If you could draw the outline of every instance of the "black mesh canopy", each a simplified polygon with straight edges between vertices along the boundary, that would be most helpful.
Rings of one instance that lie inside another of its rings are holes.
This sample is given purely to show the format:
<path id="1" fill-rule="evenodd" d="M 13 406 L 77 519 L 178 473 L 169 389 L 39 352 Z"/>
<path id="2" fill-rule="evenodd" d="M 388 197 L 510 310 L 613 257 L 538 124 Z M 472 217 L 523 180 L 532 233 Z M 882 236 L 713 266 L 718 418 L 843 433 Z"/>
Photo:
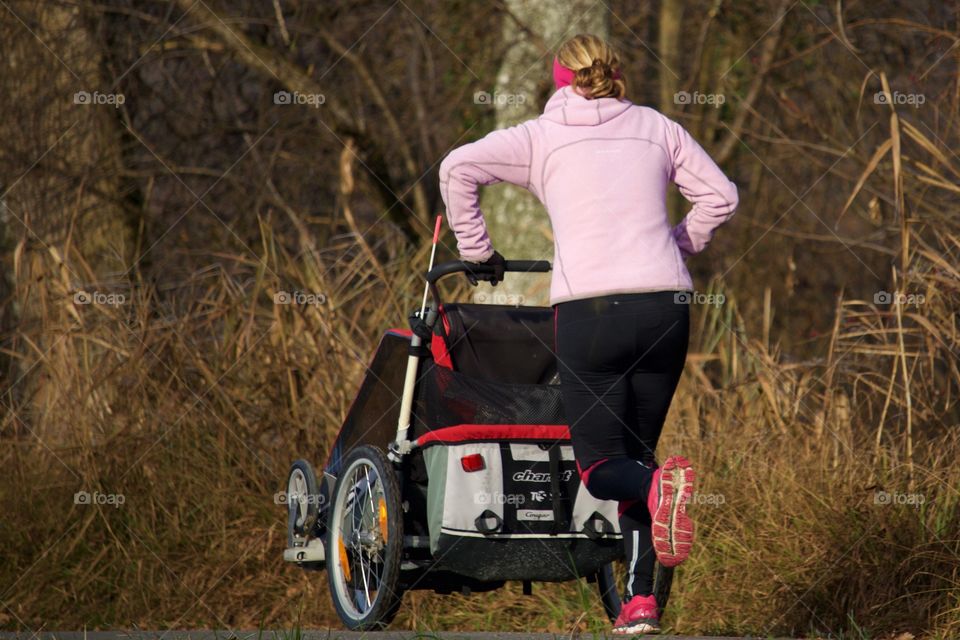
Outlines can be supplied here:
<path id="1" fill-rule="evenodd" d="M 555 379 L 557 368 L 554 347 L 554 309 L 549 307 L 525 307 L 478 304 L 452 304 L 442 306 L 449 325 L 449 332 L 445 331 L 443 323 L 438 320 L 434 331 L 446 341 L 455 371 L 478 379 L 504 383 L 549 384 Z"/>
<path id="2" fill-rule="evenodd" d="M 553 350 L 553 308 L 466 304 L 443 306 L 450 330 L 438 319 L 433 330 L 448 346 L 455 371 L 436 364 L 431 357 L 421 357 L 415 390 L 410 438 L 415 438 L 430 430 L 461 424 L 565 424 L 555 357 Z M 359 444 L 371 444 L 385 449 L 395 437 L 410 339 L 393 331 L 384 334 L 372 359 L 332 449 L 326 467 L 327 472 L 336 475 L 343 455 Z"/>
<path id="3" fill-rule="evenodd" d="M 427 360 L 421 370 L 422 376 L 418 384 L 414 411 L 418 418 L 416 422 L 416 436 L 426 431 L 459 424 L 565 424 L 559 385 L 545 385 L 491 382 L 460 373 L 435 364 L 432 360 Z"/>

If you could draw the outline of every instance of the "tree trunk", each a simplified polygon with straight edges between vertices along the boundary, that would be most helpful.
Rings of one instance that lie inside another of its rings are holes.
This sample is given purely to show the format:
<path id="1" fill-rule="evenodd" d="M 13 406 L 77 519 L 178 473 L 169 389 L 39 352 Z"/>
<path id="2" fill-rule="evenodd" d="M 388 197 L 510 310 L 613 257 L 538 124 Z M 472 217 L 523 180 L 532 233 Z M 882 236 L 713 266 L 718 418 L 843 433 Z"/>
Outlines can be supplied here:
<path id="1" fill-rule="evenodd" d="M 681 29 L 684 10 L 684 3 L 680 0 L 664 0 L 661 5 L 659 18 L 658 47 L 659 62 L 660 109 L 665 115 L 672 116 L 676 111 L 675 95 L 680 90 L 681 60 L 680 49 Z"/>
<path id="2" fill-rule="evenodd" d="M 85 329 L 84 309 L 74 304 L 77 291 L 129 296 L 124 275 L 133 259 L 133 226 L 121 203 L 121 148 L 119 112 L 125 100 L 102 74 L 100 45 L 84 24 L 80 10 L 64 3 L 17 2 L 11 9 L 29 28 L 8 12 L 0 22 L 0 58 L 3 68 L 0 92 L 0 133 L 6 142 L 0 152 L 0 166 L 8 181 L 0 187 L 2 198 L 0 248 L 3 254 L 3 295 L 12 302 L 4 308 L 2 323 L 12 337 L 6 347 L 13 356 L 4 364 L 5 392 L 12 401 L 29 398 L 30 406 L 17 411 L 33 432 L 49 444 L 78 436 L 70 428 L 78 409 L 65 400 L 78 395 L 69 386 L 90 384 L 79 372 L 95 358 L 97 347 L 88 347 L 82 358 L 69 336 Z M 85 409 L 109 412 L 107 390 L 100 390 Z"/>
<path id="3" fill-rule="evenodd" d="M 674 119 L 680 110 L 675 97 L 681 87 L 681 57 L 680 52 L 681 30 L 684 8 L 684 2 L 680 0 L 662 0 L 658 22 L 659 92 L 659 111 Z M 678 191 L 672 188 L 667 191 L 667 208 L 672 224 L 677 223 L 684 215 L 687 204 Z"/>
<path id="4" fill-rule="evenodd" d="M 583 0 L 559 0 L 555 2 L 543 2 L 539 0 L 506 0 L 505 4 L 509 15 L 504 19 L 503 36 L 505 52 L 493 92 L 493 100 L 496 111 L 496 128 L 505 128 L 536 117 L 542 112 L 542 99 L 545 92 L 552 96 L 552 61 L 558 47 L 567 38 L 579 33 L 590 33 L 603 37 L 608 37 L 608 11 L 604 5 Z M 553 236 L 549 217 L 540 202 L 524 188 L 507 185 L 498 185 L 484 189 L 481 195 L 482 208 L 490 236 L 495 248 L 508 260 L 521 259 L 554 260 Z M 485 283 L 479 284 L 474 298 L 479 302 L 548 305 L 550 275 L 539 274 L 527 275 L 511 274 L 494 289 Z"/>

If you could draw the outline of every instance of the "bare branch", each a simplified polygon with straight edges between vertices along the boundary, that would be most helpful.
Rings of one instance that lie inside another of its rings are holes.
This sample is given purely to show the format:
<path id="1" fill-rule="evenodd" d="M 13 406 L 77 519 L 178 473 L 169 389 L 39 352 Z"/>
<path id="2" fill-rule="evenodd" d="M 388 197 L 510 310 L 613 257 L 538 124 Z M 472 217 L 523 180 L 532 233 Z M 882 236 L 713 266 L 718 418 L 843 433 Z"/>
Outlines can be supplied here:
<path id="1" fill-rule="evenodd" d="M 745 97 L 730 127 L 730 131 L 721 144 L 715 158 L 718 164 L 724 164 L 731 156 L 737 146 L 748 115 L 760 94 L 766 77 L 772 64 L 781 39 L 784 24 L 791 5 L 790 0 L 781 0 L 776 10 L 777 22 L 764 39 L 758 68 Z"/>

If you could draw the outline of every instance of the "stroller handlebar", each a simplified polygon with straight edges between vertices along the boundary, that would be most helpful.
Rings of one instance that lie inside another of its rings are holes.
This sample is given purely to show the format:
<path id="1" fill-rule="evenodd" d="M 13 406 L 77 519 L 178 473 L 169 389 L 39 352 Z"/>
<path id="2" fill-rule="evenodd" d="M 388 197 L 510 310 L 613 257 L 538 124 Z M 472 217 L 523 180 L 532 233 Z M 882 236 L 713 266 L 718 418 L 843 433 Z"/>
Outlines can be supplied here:
<path id="1" fill-rule="evenodd" d="M 449 261 L 433 267 L 426 275 L 427 282 L 432 285 L 440 279 L 450 274 L 470 271 L 480 280 L 484 280 L 486 276 L 492 275 L 495 269 L 491 266 L 463 261 Z M 504 265 L 504 272 L 549 272 L 552 268 L 551 263 L 545 260 L 505 260 Z"/>

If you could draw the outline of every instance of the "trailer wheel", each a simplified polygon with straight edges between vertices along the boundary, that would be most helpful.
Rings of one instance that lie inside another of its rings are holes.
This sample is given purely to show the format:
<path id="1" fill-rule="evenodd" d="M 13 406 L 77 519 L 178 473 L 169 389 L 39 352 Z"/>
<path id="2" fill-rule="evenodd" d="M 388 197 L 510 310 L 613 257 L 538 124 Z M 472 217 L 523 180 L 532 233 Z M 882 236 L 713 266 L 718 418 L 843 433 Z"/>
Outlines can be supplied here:
<path id="1" fill-rule="evenodd" d="M 402 596 L 399 580 L 403 539 L 400 491 L 395 469 L 381 449 L 364 444 L 352 450 L 343 462 L 342 471 L 336 482 L 328 523 L 326 558 L 331 597 L 337 612 L 347 629 L 363 631 L 387 628 L 399 607 Z"/>
<path id="2" fill-rule="evenodd" d="M 310 536 L 317 521 L 319 506 L 319 490 L 315 474 L 311 465 L 306 460 L 300 459 L 294 462 L 288 475 L 286 502 L 288 509 L 288 549 L 297 546 L 302 546 Z"/>

